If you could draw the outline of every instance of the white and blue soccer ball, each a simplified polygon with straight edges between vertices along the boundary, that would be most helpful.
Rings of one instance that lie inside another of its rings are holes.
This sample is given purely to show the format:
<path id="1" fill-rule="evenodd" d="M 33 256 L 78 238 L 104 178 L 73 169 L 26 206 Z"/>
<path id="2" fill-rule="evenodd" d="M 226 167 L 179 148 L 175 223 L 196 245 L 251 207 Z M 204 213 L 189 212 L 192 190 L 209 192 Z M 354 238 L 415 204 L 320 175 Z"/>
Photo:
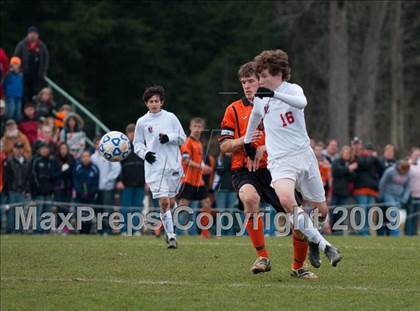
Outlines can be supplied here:
<path id="1" fill-rule="evenodd" d="M 131 151 L 131 145 L 128 137 L 124 134 L 118 131 L 111 131 L 102 137 L 99 143 L 98 150 L 101 155 L 107 160 L 113 162 L 121 161 L 128 157 Z"/>

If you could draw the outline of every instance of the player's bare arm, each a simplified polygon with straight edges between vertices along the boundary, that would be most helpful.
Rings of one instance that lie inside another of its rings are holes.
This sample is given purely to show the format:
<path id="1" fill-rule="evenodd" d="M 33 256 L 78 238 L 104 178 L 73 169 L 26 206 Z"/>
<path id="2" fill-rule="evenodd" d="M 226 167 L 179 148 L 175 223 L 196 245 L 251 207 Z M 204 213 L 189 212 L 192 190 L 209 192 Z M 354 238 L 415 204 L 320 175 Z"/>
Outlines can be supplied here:
<path id="1" fill-rule="evenodd" d="M 235 139 L 227 139 L 220 145 L 220 149 L 222 153 L 231 153 L 239 150 L 243 148 L 244 144 L 244 140 L 245 136 Z M 257 141 L 263 136 L 263 132 L 258 130 L 252 133 L 251 140 L 252 142 Z"/>

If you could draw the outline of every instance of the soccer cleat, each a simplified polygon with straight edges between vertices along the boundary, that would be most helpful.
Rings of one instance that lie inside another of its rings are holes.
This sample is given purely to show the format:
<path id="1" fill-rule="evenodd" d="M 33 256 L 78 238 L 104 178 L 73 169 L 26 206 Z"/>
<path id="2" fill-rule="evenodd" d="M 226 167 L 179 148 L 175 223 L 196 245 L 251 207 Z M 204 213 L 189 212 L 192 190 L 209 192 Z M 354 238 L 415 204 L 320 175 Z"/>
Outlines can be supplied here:
<path id="1" fill-rule="evenodd" d="M 271 271 L 271 263 L 269 258 L 265 257 L 258 257 L 251 268 L 251 271 L 255 274 L 267 272 Z"/>
<path id="2" fill-rule="evenodd" d="M 303 267 L 299 269 L 292 269 L 291 272 L 291 276 L 296 278 L 307 279 L 319 279 L 319 277 L 315 274 Z"/>
<path id="3" fill-rule="evenodd" d="M 309 248 L 309 253 L 308 257 L 310 262 L 313 267 L 318 268 L 321 266 L 320 254 L 319 251 L 319 244 L 312 242 L 308 242 Z"/>
<path id="4" fill-rule="evenodd" d="M 177 247 L 177 242 L 175 238 L 170 238 L 172 239 L 169 239 L 167 248 L 170 249 L 176 249 Z"/>
<path id="5" fill-rule="evenodd" d="M 327 245 L 324 252 L 325 252 L 325 254 L 328 259 L 333 267 L 337 266 L 338 263 L 342 260 L 342 256 L 339 252 L 338 249 L 333 246 L 329 245 Z"/>

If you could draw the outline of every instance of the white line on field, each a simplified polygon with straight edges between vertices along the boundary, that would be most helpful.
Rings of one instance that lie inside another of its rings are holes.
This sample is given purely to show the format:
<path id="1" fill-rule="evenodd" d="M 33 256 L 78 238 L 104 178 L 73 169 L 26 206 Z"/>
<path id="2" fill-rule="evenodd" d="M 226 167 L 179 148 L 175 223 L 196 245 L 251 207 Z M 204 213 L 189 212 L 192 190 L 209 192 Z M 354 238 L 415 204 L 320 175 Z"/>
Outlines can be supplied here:
<path id="1" fill-rule="evenodd" d="M 361 246 L 345 245 L 345 240 L 340 241 L 339 249 L 343 249 L 368 250 L 384 250 L 389 251 L 401 249 L 410 250 L 418 250 L 420 246 L 415 244 L 395 246 L 374 245 L 370 246 Z M 237 246 L 242 247 L 251 245 L 249 241 L 239 242 L 221 242 L 212 240 L 208 241 L 183 241 L 181 236 L 179 240 L 179 245 L 192 246 Z M 156 246 L 160 247 L 162 245 L 162 241 L 157 239 L 153 241 L 147 240 L 143 240 L 137 237 L 125 237 L 120 240 L 114 239 L 109 242 L 114 242 L 129 241 L 135 243 L 139 246 Z M 271 247 L 289 248 L 292 245 L 288 242 L 284 243 L 277 243 L 269 241 L 266 243 Z M 82 243 L 85 245 L 91 243 L 97 244 L 97 241 L 85 241 L 81 240 L 77 241 L 73 240 L 66 241 L 71 245 L 72 244 Z M 38 242 L 47 243 L 53 243 L 56 241 L 35 240 L 31 240 L 31 244 Z M 10 244 L 14 243 L 19 245 L 21 242 L 17 240 L 7 240 L 6 244 Z M 61 239 L 60 242 L 66 242 L 64 236 L 62 241 Z"/>
<path id="2" fill-rule="evenodd" d="M 135 280 L 113 279 L 102 279 L 72 278 L 43 278 L 21 277 L 15 277 L 12 276 L 8 277 L 1 277 L 1 281 L 14 281 L 37 282 L 64 283 L 107 283 L 133 285 L 156 285 L 179 286 L 193 287 L 198 286 L 211 286 L 207 283 L 201 282 L 173 281 L 165 280 Z M 420 288 L 379 288 L 371 287 L 349 286 L 324 286 L 320 285 L 298 284 L 268 283 L 264 284 L 239 283 L 217 283 L 220 285 L 235 288 L 277 288 L 311 290 L 342 290 L 349 291 L 347 290 L 367 292 L 382 292 L 386 293 L 393 292 L 420 292 Z"/>

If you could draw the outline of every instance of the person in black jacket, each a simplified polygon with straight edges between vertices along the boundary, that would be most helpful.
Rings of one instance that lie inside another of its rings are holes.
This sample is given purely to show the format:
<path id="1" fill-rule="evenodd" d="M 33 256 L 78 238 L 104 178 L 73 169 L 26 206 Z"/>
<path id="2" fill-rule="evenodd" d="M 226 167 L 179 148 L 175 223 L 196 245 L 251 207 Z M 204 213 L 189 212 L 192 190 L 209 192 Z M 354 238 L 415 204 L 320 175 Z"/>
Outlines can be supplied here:
<path id="1" fill-rule="evenodd" d="M 337 234 L 341 234 L 343 232 L 334 226 L 337 220 L 341 217 L 342 213 L 337 211 L 336 207 L 342 206 L 348 204 L 351 197 L 351 184 L 355 176 L 354 172 L 358 166 L 357 162 L 350 163 L 351 157 L 351 148 L 348 146 L 343 146 L 340 153 L 340 157 L 332 162 L 331 174 L 333 179 L 332 188 L 332 192 L 331 205 L 333 206 L 333 210 L 331 210 L 331 222 L 332 232 Z"/>
<path id="2" fill-rule="evenodd" d="M 99 189 L 99 171 L 96 165 L 91 162 L 91 155 L 89 151 L 83 151 L 81 157 L 81 161 L 76 166 L 73 176 L 73 183 L 76 194 L 76 202 L 80 203 L 89 204 L 94 204 L 97 198 Z M 92 222 L 83 222 L 82 227 L 80 233 L 86 234 L 90 233 Z"/>
<path id="3" fill-rule="evenodd" d="M 49 203 L 52 199 L 55 178 L 56 178 L 54 169 L 55 165 L 55 161 L 53 157 L 50 156 L 50 150 L 46 144 L 41 144 L 39 148 L 39 156 L 35 157 L 32 164 L 32 192 L 33 196 L 37 202 L 37 233 L 41 233 L 43 231 L 40 227 L 41 215 L 46 212 L 51 212 L 51 203 Z"/>
<path id="4" fill-rule="evenodd" d="M 365 236 L 369 236 L 369 221 L 368 212 L 373 203 L 375 203 L 379 194 L 378 187 L 380 178 L 384 170 L 383 166 L 379 159 L 374 154 L 373 148 L 369 147 L 364 149 L 361 141 L 356 137 L 352 142 L 352 148 L 354 151 L 352 163 L 356 162 L 358 167 L 355 171 L 354 186 L 353 194 L 356 201 L 359 205 L 364 208 L 364 216 L 365 218 L 364 225 L 360 231 L 359 229 L 359 235 Z M 363 221 L 357 218 L 355 223 L 359 224 Z M 355 214 L 360 216 L 360 212 Z"/>
<path id="5" fill-rule="evenodd" d="M 59 144 L 54 168 L 55 172 L 54 195 L 55 201 L 62 202 L 71 202 L 72 198 L 73 182 L 73 173 L 75 166 L 75 161 L 72 155 L 70 154 L 68 145 L 64 142 Z"/>
<path id="6" fill-rule="evenodd" d="M 65 143 L 60 143 L 56 156 L 54 168 L 55 181 L 54 184 L 54 200 L 64 204 L 58 204 L 58 212 L 65 215 L 68 213 L 71 206 L 63 203 L 70 203 L 72 201 L 73 189 L 73 173 L 75 166 L 75 161 L 72 155 L 70 154 L 68 145 Z M 60 216 L 57 220 L 57 226 L 61 225 L 61 219 Z M 68 228 L 63 228 L 64 233 L 67 233 Z"/>
<path id="7" fill-rule="evenodd" d="M 225 211 L 229 211 L 233 214 L 233 209 L 238 202 L 237 195 L 233 187 L 232 182 L 231 159 L 231 154 L 220 154 L 217 160 L 215 181 L 214 186 L 214 190 L 216 194 L 216 205 L 218 212 L 222 213 Z M 234 225 L 229 229 L 224 229 L 222 232 L 223 235 L 231 235 L 235 234 L 238 230 L 237 220 L 238 219 L 234 218 Z M 227 219 L 222 217 L 222 224 L 225 225 L 227 224 Z"/>
<path id="8" fill-rule="evenodd" d="M 8 203 L 11 204 L 21 203 L 22 204 L 26 201 L 25 197 L 29 192 L 31 169 L 29 161 L 23 156 L 24 145 L 18 141 L 14 146 L 12 155 L 8 157 L 4 164 L 4 192 L 7 193 L 8 199 Z M 8 212 L 7 217 L 7 233 L 16 232 L 15 219 L 15 208 L 12 207 Z"/>
<path id="9" fill-rule="evenodd" d="M 44 42 L 39 39 L 39 32 L 37 28 L 33 26 L 28 28 L 27 37 L 20 41 L 16 47 L 14 54 L 22 59 L 22 64 L 24 76 L 24 84 L 25 102 L 33 99 L 32 98 L 45 83 L 43 78 L 46 76 L 49 64 L 49 52 L 47 47 Z"/>
<path id="10" fill-rule="evenodd" d="M 127 217 L 129 212 L 131 213 L 140 212 L 142 205 L 145 193 L 144 160 L 138 157 L 133 151 L 132 142 L 134 138 L 135 124 L 128 124 L 126 128 L 126 134 L 131 143 L 131 149 L 132 151 L 128 157 L 121 162 L 121 173 L 116 187 L 121 190 L 121 209 L 124 219 L 124 226 L 121 233 L 125 235 L 127 232 Z M 138 226 L 139 219 L 136 216 L 133 220 L 133 226 Z"/>

